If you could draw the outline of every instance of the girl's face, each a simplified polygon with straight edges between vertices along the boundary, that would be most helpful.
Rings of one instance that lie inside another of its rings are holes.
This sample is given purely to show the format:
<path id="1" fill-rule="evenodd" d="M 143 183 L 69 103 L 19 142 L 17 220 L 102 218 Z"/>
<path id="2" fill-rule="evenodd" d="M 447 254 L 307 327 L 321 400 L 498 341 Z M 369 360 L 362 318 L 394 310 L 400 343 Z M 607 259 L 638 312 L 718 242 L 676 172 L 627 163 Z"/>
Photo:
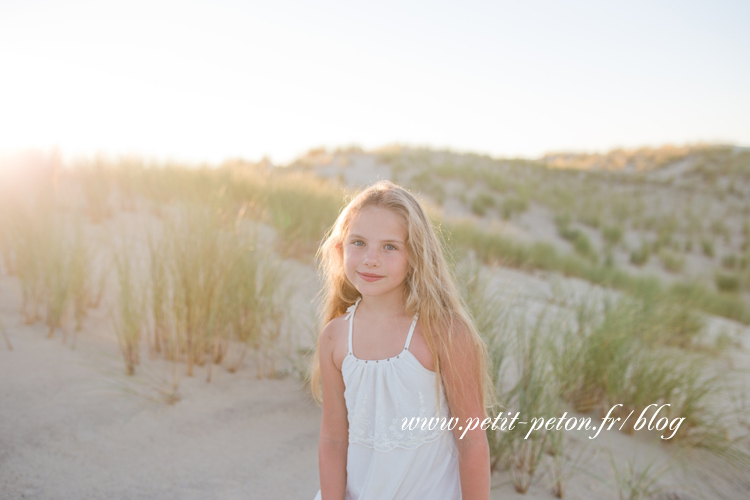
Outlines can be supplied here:
<path id="1" fill-rule="evenodd" d="M 352 219 L 347 236 L 343 242 L 343 255 L 345 272 L 348 279 L 363 296 L 383 296 L 393 294 L 403 294 L 404 283 L 409 270 L 408 257 L 406 245 L 407 230 L 399 217 L 390 210 L 379 207 L 368 207 Z"/>

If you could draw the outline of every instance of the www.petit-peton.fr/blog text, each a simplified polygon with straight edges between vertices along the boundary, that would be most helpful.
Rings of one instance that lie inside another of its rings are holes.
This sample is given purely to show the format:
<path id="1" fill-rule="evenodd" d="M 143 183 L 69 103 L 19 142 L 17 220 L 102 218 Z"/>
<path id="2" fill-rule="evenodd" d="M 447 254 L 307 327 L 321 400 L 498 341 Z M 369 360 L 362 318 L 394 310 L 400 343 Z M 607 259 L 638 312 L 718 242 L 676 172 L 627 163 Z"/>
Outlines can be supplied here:
<path id="1" fill-rule="evenodd" d="M 681 417 L 675 417 L 671 419 L 662 410 L 670 406 L 670 404 L 652 404 L 648 406 L 636 417 L 634 409 L 625 417 L 612 417 L 612 413 L 623 404 L 615 404 L 608 412 L 606 416 L 601 419 L 601 424 L 597 424 L 600 420 L 589 417 L 567 417 L 567 411 L 560 417 L 534 417 L 526 421 L 521 420 L 520 412 L 500 412 L 495 418 L 489 417 L 482 420 L 478 418 L 471 418 L 461 425 L 458 418 L 438 417 L 427 418 L 423 417 L 403 418 L 401 430 L 433 430 L 439 428 L 443 430 L 453 430 L 458 426 L 461 440 L 468 431 L 477 429 L 486 430 L 514 431 L 517 426 L 524 426 L 528 428 L 524 438 L 526 439 L 534 432 L 540 431 L 585 430 L 592 431 L 589 439 L 595 439 L 602 430 L 623 429 L 631 418 L 636 419 L 631 428 L 636 431 L 644 429 L 662 432 L 661 439 L 670 440 L 678 430 L 685 418 Z"/>

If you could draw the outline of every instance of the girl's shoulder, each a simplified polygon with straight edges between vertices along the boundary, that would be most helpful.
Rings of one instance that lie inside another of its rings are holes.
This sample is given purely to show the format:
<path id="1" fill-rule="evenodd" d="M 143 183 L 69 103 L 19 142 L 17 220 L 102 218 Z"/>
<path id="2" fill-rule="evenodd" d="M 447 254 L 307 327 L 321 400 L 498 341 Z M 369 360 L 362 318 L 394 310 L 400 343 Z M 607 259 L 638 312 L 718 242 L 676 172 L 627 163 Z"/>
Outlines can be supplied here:
<path id="1" fill-rule="evenodd" d="M 345 348 L 348 341 L 348 328 L 349 322 L 345 319 L 347 314 L 342 314 L 342 315 L 329 321 L 323 328 L 321 332 L 321 340 L 327 343 L 330 343 L 333 348 L 342 346 L 342 342 Z"/>
<path id="2" fill-rule="evenodd" d="M 328 322 L 322 329 L 320 339 L 321 352 L 327 352 L 330 356 L 335 366 L 340 370 L 344 359 L 348 352 L 348 326 L 349 322 L 345 319 L 345 315 L 342 315 Z"/>
<path id="3" fill-rule="evenodd" d="M 329 321 L 323 328 L 324 332 L 328 331 L 347 330 L 348 332 L 348 321 L 346 318 L 349 313 L 345 313 Z"/>

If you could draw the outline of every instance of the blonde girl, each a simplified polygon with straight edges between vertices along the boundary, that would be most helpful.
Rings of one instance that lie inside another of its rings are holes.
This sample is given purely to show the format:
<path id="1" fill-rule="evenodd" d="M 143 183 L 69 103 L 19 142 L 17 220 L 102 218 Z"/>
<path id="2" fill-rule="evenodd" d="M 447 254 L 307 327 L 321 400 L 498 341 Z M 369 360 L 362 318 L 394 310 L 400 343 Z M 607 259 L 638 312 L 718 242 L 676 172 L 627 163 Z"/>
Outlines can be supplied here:
<path id="1" fill-rule="evenodd" d="M 388 181 L 381 181 L 360 193 L 343 209 L 320 249 L 321 270 L 325 280 L 323 322 L 311 377 L 313 394 L 323 404 L 319 448 L 320 491 L 317 497 L 324 500 L 443 499 L 488 500 L 490 484 L 489 449 L 485 433 L 479 426 L 467 431 L 467 421 L 486 418 L 489 385 L 486 367 L 486 349 L 461 300 L 435 232 L 421 204 L 408 191 Z"/>

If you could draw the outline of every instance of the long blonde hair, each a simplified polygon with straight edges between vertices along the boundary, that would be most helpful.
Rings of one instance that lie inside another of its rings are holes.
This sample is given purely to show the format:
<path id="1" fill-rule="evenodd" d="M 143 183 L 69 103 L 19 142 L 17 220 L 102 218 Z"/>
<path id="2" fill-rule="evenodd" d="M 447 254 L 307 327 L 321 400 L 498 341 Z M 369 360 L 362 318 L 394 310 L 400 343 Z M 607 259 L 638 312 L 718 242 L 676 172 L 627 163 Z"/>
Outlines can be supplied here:
<path id="1" fill-rule="evenodd" d="M 453 387 L 446 387 L 447 395 L 477 390 L 485 410 L 491 404 L 490 381 L 487 369 L 487 353 L 485 345 L 477 331 L 457 288 L 444 254 L 436 231 L 418 200 L 405 189 L 389 181 L 380 181 L 361 192 L 344 207 L 318 251 L 321 273 L 324 281 L 322 325 L 324 325 L 343 314 L 356 300 L 360 294 L 345 275 L 342 246 L 354 217 L 370 206 L 389 209 L 401 219 L 407 229 L 407 247 L 409 270 L 405 284 L 405 306 L 408 316 L 418 313 L 423 335 L 430 351 L 439 380 L 446 371 L 450 372 Z M 456 353 L 456 332 L 468 335 L 477 361 L 470 379 L 466 379 L 452 362 L 451 353 Z M 311 390 L 316 400 L 321 401 L 319 345 L 319 338 L 311 373 Z"/>

